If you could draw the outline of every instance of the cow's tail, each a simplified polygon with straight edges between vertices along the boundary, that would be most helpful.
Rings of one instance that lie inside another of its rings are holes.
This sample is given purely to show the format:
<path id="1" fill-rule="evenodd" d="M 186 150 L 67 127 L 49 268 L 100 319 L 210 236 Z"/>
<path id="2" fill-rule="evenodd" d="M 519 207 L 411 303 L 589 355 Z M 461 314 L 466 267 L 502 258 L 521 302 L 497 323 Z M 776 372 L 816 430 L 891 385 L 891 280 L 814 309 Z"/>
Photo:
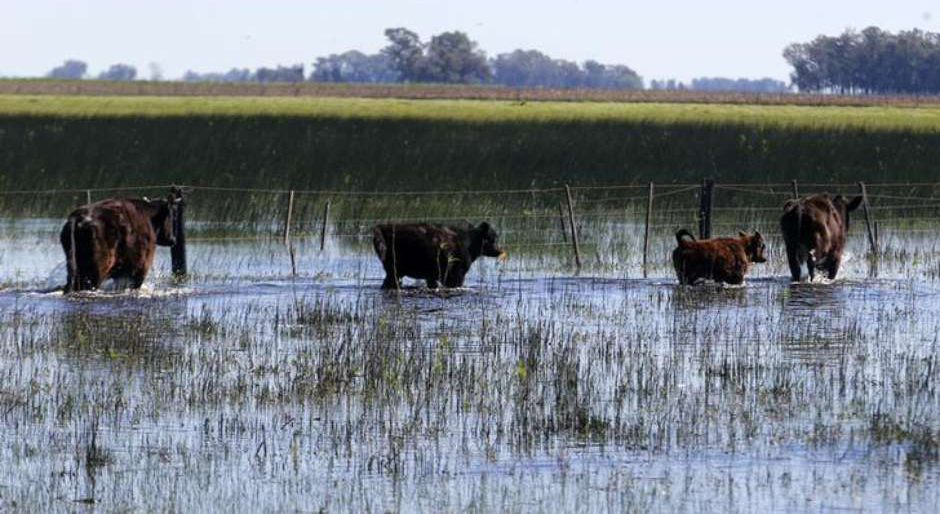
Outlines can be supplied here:
<path id="1" fill-rule="evenodd" d="M 802 242 L 802 226 L 804 218 L 804 206 L 802 202 L 798 200 L 792 200 L 785 203 L 785 208 L 789 214 L 790 213 L 794 220 L 792 228 L 793 232 L 791 235 L 792 240 L 798 243 Z M 786 235 L 786 228 L 784 231 L 784 235 Z"/>
<path id="2" fill-rule="evenodd" d="M 383 232 L 380 226 L 375 226 L 373 229 L 373 242 L 375 250 L 379 258 L 383 263 L 385 262 L 388 249 Z"/>
<path id="3" fill-rule="evenodd" d="M 69 218 L 69 248 L 67 265 L 69 281 L 65 287 L 65 292 L 72 292 L 80 290 L 81 284 L 81 278 L 79 274 L 78 261 L 79 257 L 78 242 L 81 241 L 94 245 L 96 240 L 93 233 L 91 237 L 87 237 L 87 232 L 94 231 L 94 222 L 90 217 L 86 216 L 79 218 L 74 216 Z M 94 253 L 94 248 L 89 248 L 88 250 Z M 77 237 L 83 233 L 86 237 Z"/>
<path id="4" fill-rule="evenodd" d="M 685 245 L 696 240 L 695 236 L 687 229 L 684 228 L 677 231 L 675 235 L 676 235 L 677 243 L 681 246 Z"/>
<path id="5" fill-rule="evenodd" d="M 75 217 L 70 217 L 69 222 L 69 238 L 70 242 L 68 256 L 68 261 L 67 265 L 68 269 L 68 282 L 65 287 L 65 292 L 72 292 L 78 290 L 78 282 L 79 282 L 77 261 L 76 238 L 76 221 Z"/>
<path id="6" fill-rule="evenodd" d="M 798 202 L 795 208 L 796 222 L 796 241 L 802 241 L 803 233 L 803 224 L 805 216 L 804 209 L 802 202 Z"/>

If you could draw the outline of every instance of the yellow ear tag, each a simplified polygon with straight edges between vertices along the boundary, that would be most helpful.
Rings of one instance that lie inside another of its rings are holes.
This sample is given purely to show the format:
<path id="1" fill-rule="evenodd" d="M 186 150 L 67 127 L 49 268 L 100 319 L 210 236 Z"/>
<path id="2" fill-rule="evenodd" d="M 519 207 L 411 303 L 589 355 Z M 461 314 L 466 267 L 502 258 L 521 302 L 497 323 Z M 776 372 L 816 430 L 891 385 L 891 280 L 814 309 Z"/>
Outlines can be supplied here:
<path id="1" fill-rule="evenodd" d="M 499 255 L 497 260 L 504 261 L 508 259 L 508 253 L 505 251 L 502 251 Z"/>

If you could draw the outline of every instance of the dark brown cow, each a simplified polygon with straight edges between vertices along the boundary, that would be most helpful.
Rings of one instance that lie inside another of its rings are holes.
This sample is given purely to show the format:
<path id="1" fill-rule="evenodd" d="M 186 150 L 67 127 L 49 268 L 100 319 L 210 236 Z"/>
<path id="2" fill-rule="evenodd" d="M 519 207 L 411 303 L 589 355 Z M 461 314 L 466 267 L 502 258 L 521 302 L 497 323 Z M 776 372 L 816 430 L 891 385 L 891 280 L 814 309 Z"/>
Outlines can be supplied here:
<path id="1" fill-rule="evenodd" d="M 459 287 L 463 285 L 464 278 L 474 261 L 480 256 L 499 257 L 505 256 L 498 243 L 498 236 L 488 223 L 484 222 L 476 227 L 471 226 L 461 227 L 425 223 L 411 224 L 386 224 L 374 226 L 373 239 L 375 250 L 385 269 L 386 275 L 382 289 L 400 289 L 400 279 L 405 276 L 426 280 L 428 287 L 435 288 L 441 283 L 448 287 Z"/>
<path id="2" fill-rule="evenodd" d="M 767 261 L 764 256 L 765 244 L 759 231 L 749 235 L 744 232 L 739 232 L 739 237 L 722 237 L 698 240 L 686 229 L 681 229 L 676 234 L 678 246 L 672 253 L 673 262 L 680 284 L 693 284 L 699 281 L 708 279 L 729 284 L 742 284 L 751 263 L 762 263 Z"/>
<path id="3" fill-rule="evenodd" d="M 174 206 L 179 198 L 171 195 L 167 200 L 152 200 L 145 198 L 108 199 L 82 206 L 71 213 L 60 234 L 60 240 L 67 261 L 68 277 L 65 292 L 97 289 L 106 279 L 127 279 L 131 288 L 140 288 L 151 266 L 155 252 L 155 245 L 172 246 L 176 243 L 173 228 Z"/>
<path id="4" fill-rule="evenodd" d="M 800 281 L 802 263 L 806 263 L 810 281 L 814 278 L 816 266 L 826 270 L 829 279 L 835 279 L 841 263 L 846 233 L 849 227 L 849 213 L 857 208 L 863 199 L 860 195 L 848 202 L 841 194 L 831 199 L 828 193 L 786 202 L 781 220 L 781 228 L 787 252 L 788 263 L 793 281 Z"/>

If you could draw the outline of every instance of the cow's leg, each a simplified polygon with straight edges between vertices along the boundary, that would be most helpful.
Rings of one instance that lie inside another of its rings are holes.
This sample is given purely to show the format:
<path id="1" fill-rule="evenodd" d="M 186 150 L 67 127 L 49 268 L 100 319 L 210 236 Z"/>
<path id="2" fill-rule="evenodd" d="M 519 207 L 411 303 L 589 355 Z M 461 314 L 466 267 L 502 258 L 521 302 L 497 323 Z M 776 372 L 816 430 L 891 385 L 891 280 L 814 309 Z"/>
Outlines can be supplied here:
<path id="1" fill-rule="evenodd" d="M 80 275 L 77 270 L 72 271 L 71 266 L 67 266 L 67 281 L 64 290 L 65 293 L 69 293 L 80 289 L 78 278 Z"/>
<path id="2" fill-rule="evenodd" d="M 737 273 L 732 273 L 726 277 L 726 283 L 733 285 L 739 285 L 743 284 L 744 280 L 744 275 Z"/>
<path id="3" fill-rule="evenodd" d="M 449 274 L 445 283 L 447 287 L 451 288 L 462 287 L 464 280 L 464 274 L 458 270 L 451 270 L 450 274 Z"/>
<path id="4" fill-rule="evenodd" d="M 148 270 L 145 268 L 138 268 L 132 272 L 129 276 L 130 282 L 130 287 L 133 289 L 139 289 L 142 285 L 146 277 Z"/>
<path id="5" fill-rule="evenodd" d="M 101 278 L 97 269 L 89 267 L 79 267 L 78 286 L 78 291 L 89 290 L 94 290 L 98 288 L 103 280 Z"/>
<path id="6" fill-rule="evenodd" d="M 400 289 L 400 275 L 396 267 L 393 256 L 385 255 L 386 259 L 382 261 L 386 276 L 381 287 L 384 289 Z"/>
<path id="7" fill-rule="evenodd" d="M 382 284 L 381 289 L 400 289 L 400 284 L 395 274 L 387 272 L 386 276 Z"/>
<path id="8" fill-rule="evenodd" d="M 833 252 L 828 258 L 826 265 L 829 280 L 834 280 L 836 277 L 840 266 L 841 260 L 841 252 Z"/>
<path id="9" fill-rule="evenodd" d="M 801 265 L 799 257 L 799 252 L 795 245 L 787 245 L 787 257 L 792 280 L 794 282 L 799 282 L 801 278 Z"/>
<path id="10" fill-rule="evenodd" d="M 439 287 L 439 282 L 437 278 L 427 278 L 426 280 L 427 286 L 428 288 L 435 289 Z"/>
<path id="11" fill-rule="evenodd" d="M 809 280 L 811 282 L 814 280 L 815 276 L 816 261 L 812 252 L 811 251 L 807 258 L 806 263 L 808 272 Z"/>

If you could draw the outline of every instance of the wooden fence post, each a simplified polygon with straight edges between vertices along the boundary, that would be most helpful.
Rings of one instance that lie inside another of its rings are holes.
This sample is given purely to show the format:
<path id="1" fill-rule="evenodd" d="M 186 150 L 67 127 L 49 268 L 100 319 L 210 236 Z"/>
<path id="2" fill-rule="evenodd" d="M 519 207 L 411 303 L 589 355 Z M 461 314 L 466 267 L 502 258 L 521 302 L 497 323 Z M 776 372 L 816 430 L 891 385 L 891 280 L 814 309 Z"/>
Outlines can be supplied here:
<path id="1" fill-rule="evenodd" d="M 580 271 L 581 265 L 581 258 L 577 230 L 575 221 L 572 196 L 570 186 L 566 184 L 565 187 L 567 199 L 568 214 L 572 240 L 575 257 L 576 266 Z"/>
<path id="2" fill-rule="evenodd" d="M 867 230 L 871 253 L 872 252 L 877 258 L 878 254 L 878 242 L 874 234 L 871 217 L 866 188 L 864 182 L 858 182 L 858 183 L 862 197 L 862 204 Z"/>
<path id="3" fill-rule="evenodd" d="M 797 180 L 793 179 L 795 180 L 792 180 L 792 184 L 793 198 L 795 199 L 799 199 L 799 195 L 798 188 Z"/>
<path id="4" fill-rule="evenodd" d="M 181 187 L 175 186 L 174 185 L 171 189 L 173 195 L 176 199 L 173 222 L 173 230 L 175 239 L 175 243 L 171 248 L 171 264 L 172 274 L 178 279 L 182 278 L 188 273 L 187 266 L 185 228 L 185 201 Z"/>
<path id="5" fill-rule="evenodd" d="M 290 247 L 290 232 L 295 193 L 292 189 L 289 191 L 288 206 L 284 227 L 284 242 L 285 246 Z"/>
<path id="6" fill-rule="evenodd" d="M 651 216 L 653 206 L 654 192 L 654 183 L 650 181 L 649 186 L 648 201 L 645 222 L 645 226 L 643 250 L 643 274 L 644 278 L 647 278 L 648 272 L 647 268 L 649 243 Z"/>
<path id="7" fill-rule="evenodd" d="M 91 190 L 89 189 L 90 190 L 86 190 L 86 204 L 91 204 L 92 202 Z"/>
<path id="8" fill-rule="evenodd" d="M 710 178 L 703 179 L 700 197 L 699 226 L 699 237 L 702 239 L 710 238 L 712 233 L 712 218 L 713 196 L 714 180 Z"/>
<path id="9" fill-rule="evenodd" d="M 294 248 L 290 239 L 290 231 L 292 220 L 292 214 L 295 194 L 294 190 L 290 190 L 289 193 L 287 214 L 286 215 L 284 230 L 284 242 L 290 257 L 292 276 L 296 276 L 296 264 Z"/>
<path id="10" fill-rule="evenodd" d="M 564 243 L 568 243 L 567 230 L 565 224 L 565 220 L 564 205 L 561 203 L 558 204 L 559 212 L 559 220 L 561 232 L 563 239 Z"/>
<path id="11" fill-rule="evenodd" d="M 321 229 L 320 240 L 320 247 L 321 253 L 325 248 L 325 242 L 327 227 L 328 220 L 330 208 L 330 203 L 328 200 L 325 205 L 324 210 Z"/>

